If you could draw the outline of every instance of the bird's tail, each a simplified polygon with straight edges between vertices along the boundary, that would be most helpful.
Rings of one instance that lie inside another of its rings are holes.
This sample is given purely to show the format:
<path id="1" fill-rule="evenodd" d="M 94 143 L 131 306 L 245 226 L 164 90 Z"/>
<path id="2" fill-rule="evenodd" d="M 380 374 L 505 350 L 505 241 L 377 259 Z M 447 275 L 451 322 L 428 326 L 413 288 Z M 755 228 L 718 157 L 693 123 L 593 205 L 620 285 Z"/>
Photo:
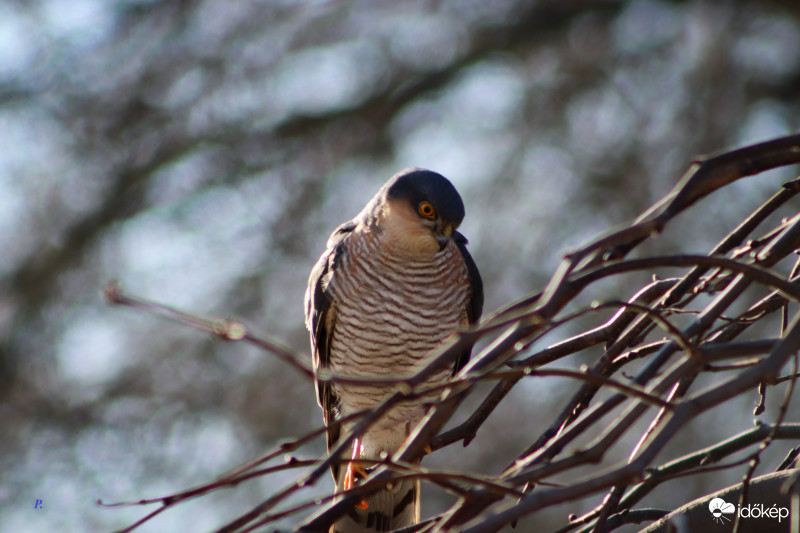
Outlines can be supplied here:
<path id="1" fill-rule="evenodd" d="M 418 523 L 420 518 L 420 484 L 418 479 L 404 479 L 396 482 L 385 489 L 371 495 L 361 502 L 350 508 L 330 529 L 330 533 L 361 533 L 388 532 Z M 345 468 L 341 468 L 339 473 L 341 479 L 337 480 L 337 492 L 344 486 Z"/>

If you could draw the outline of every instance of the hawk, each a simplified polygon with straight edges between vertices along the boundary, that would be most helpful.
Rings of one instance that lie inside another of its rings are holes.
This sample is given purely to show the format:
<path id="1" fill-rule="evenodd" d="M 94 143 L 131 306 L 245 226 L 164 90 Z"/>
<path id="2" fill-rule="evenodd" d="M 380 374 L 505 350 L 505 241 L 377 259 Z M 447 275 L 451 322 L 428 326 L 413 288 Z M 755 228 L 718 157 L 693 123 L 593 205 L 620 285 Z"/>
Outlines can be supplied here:
<path id="1" fill-rule="evenodd" d="M 437 172 L 412 167 L 397 173 L 385 184 L 354 219 L 339 226 L 328 239 L 327 248 L 311 271 L 305 298 L 306 327 L 310 330 L 314 369 L 328 368 L 336 375 L 366 378 L 358 383 L 316 380 L 317 400 L 323 411 L 329 451 L 356 423 L 331 424 L 351 414 L 374 408 L 397 389 L 393 384 L 368 383 L 368 378 L 408 377 L 423 367 L 431 354 L 450 334 L 477 322 L 483 307 L 482 282 L 477 268 L 466 248 L 467 239 L 456 230 L 464 218 L 464 203 L 452 183 Z M 371 464 L 361 464 L 358 459 L 382 459 L 394 453 L 425 414 L 427 405 L 437 400 L 438 395 L 395 405 L 360 435 L 355 435 L 350 463 L 332 466 L 337 493 L 347 490 L 366 476 Z M 419 522 L 420 489 L 418 480 L 402 480 L 356 504 L 330 528 L 333 533 L 389 531 Z M 459 355 L 450 368 L 441 368 L 425 385 L 445 384 L 469 359 L 469 349 Z"/>

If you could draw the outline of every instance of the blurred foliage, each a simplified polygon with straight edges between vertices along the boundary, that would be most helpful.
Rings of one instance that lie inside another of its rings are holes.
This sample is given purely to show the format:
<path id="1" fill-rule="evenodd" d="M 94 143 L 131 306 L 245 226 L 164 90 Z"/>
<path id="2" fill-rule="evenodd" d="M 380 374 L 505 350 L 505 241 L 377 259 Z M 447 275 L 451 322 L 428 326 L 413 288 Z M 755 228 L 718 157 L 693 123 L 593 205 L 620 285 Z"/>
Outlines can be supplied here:
<path id="1" fill-rule="evenodd" d="M 415 165 L 439 171 L 453 180 L 468 206 L 463 230 L 485 279 L 488 311 L 543 286 L 563 252 L 605 229 L 633 218 L 671 188 L 694 155 L 782 135 L 800 127 L 800 13 L 795 2 L 496 0 L 343 1 L 35 0 L 0 3 L 0 393 L 3 430 L 0 434 L 0 530 L 110 530 L 130 523 L 142 510 L 103 510 L 93 502 L 156 496 L 203 482 L 290 435 L 298 435 L 321 424 L 311 384 L 293 370 L 254 348 L 210 340 L 196 332 L 103 304 L 100 289 L 115 278 L 132 291 L 194 312 L 238 317 L 305 352 L 302 299 L 307 274 L 334 226 L 352 217 L 381 184 L 399 168 Z M 657 243 L 661 249 L 703 250 L 773 191 L 787 172 L 775 172 L 736 184 L 714 210 L 685 215 Z M 500 443 L 478 438 L 468 454 L 484 472 L 498 469 L 491 446 L 514 447 L 519 434 L 536 434 L 538 427 L 502 426 L 518 405 L 536 405 L 544 413 L 558 408 L 565 382 L 555 379 L 547 389 L 517 389 L 498 416 Z M 170 511 L 143 531 L 209 530 L 261 499 L 252 485 L 235 498 L 213 498 Z M 564 525 L 564 510 L 538 517 L 539 524 Z M 605 293 L 627 298 L 631 287 L 604 286 Z M 729 436 L 739 428 L 720 423 L 712 431 Z M 47 511 L 32 511 L 34 500 L 43 498 Z"/>

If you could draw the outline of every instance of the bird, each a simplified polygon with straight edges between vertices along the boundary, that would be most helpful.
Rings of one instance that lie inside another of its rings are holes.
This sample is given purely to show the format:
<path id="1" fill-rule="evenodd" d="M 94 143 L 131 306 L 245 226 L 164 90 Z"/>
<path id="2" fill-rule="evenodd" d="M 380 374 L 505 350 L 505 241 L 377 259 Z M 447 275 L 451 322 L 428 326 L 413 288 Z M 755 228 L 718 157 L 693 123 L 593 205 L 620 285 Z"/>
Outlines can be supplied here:
<path id="1" fill-rule="evenodd" d="M 441 174 L 414 166 L 398 172 L 385 183 L 355 218 L 338 226 L 328 240 L 326 248 L 311 271 L 305 297 L 305 317 L 310 336 L 317 397 L 327 429 L 328 451 L 349 434 L 357 421 L 347 416 L 375 408 L 398 388 L 397 383 L 369 383 L 369 378 L 401 378 L 410 376 L 428 364 L 436 349 L 452 334 L 478 323 L 483 307 L 483 285 L 478 269 L 466 247 L 467 239 L 457 230 L 465 215 L 464 203 L 453 184 Z M 436 397 L 406 401 L 390 408 L 382 417 L 353 439 L 352 453 L 331 467 L 337 494 L 352 488 L 367 476 L 378 460 L 387 458 L 399 449 Z M 329 533 L 357 533 L 390 531 L 420 522 L 420 484 L 418 479 L 404 479 L 357 502 L 330 526 Z M 471 354 L 468 347 L 451 364 L 431 374 L 424 385 L 444 385 L 466 364 Z M 318 378 L 321 369 L 336 375 L 362 377 L 361 382 Z"/>

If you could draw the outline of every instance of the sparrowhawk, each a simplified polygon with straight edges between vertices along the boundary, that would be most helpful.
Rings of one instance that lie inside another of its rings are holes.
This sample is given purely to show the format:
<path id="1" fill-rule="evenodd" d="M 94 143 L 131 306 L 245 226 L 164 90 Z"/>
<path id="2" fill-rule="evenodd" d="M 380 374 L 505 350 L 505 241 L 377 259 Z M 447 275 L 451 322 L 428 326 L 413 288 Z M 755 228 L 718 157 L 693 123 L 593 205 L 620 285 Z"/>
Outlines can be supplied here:
<path id="1" fill-rule="evenodd" d="M 316 384 L 317 399 L 323 411 L 329 451 L 356 424 L 352 419 L 340 425 L 333 422 L 354 413 L 374 408 L 397 389 L 393 384 L 368 383 L 368 378 L 405 377 L 421 369 L 432 352 L 452 333 L 477 322 L 482 311 L 483 291 L 479 272 L 466 247 L 467 239 L 456 231 L 464 216 L 463 202 L 452 183 L 438 173 L 412 167 L 396 174 L 385 184 L 354 219 L 339 226 L 329 238 L 326 249 L 311 272 L 305 299 L 306 325 L 310 332 L 314 369 L 328 368 L 336 375 L 366 378 L 366 382 L 318 380 Z M 435 397 L 399 403 L 353 440 L 352 461 L 332 468 L 337 492 L 349 489 L 362 478 L 373 463 L 360 463 L 357 459 L 381 459 L 392 456 L 423 416 Z M 339 533 L 389 531 L 419 522 L 419 481 L 406 478 L 356 504 L 330 528 Z M 448 367 L 434 373 L 425 385 L 444 384 L 470 357 L 467 349 Z"/>

